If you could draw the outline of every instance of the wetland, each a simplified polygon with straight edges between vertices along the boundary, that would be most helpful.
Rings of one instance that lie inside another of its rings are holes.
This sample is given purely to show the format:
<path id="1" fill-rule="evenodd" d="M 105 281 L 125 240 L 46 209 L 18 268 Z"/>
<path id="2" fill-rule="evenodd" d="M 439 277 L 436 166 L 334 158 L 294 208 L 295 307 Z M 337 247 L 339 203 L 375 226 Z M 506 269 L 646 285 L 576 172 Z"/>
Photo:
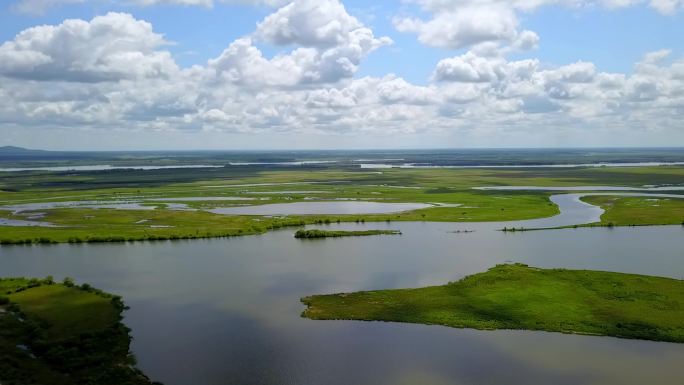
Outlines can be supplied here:
<path id="1" fill-rule="evenodd" d="M 684 277 L 682 246 L 684 201 L 678 193 L 684 177 L 684 167 L 671 165 L 654 167 L 393 168 L 371 173 L 357 166 L 293 159 L 286 165 L 262 164 L 193 169 L 0 172 L 0 265 L 3 276 L 54 277 L 57 282 L 69 277 L 122 297 L 128 307 L 121 320 L 133 338 L 130 347 L 140 370 L 151 379 L 168 385 L 203 384 L 288 384 L 505 383 L 514 377 L 519 384 L 611 384 L 676 383 L 684 374 L 680 364 L 684 357 L 683 344 L 599 336 L 551 333 L 547 331 L 584 332 L 573 329 L 507 324 L 502 327 L 528 330 L 481 330 L 473 323 L 462 329 L 433 325 L 343 320 L 322 321 L 300 317 L 307 307 L 299 301 L 312 295 L 435 287 L 485 272 L 493 266 L 518 263 L 545 269 L 585 270 L 655 277 L 677 283 Z M 402 236 L 335 236 L 306 242 L 294 237 L 298 231 L 327 234 L 376 235 L 400 231 Z M 557 228 L 543 231 L 501 232 L 503 228 Z M 376 315 L 372 317 L 319 317 L 405 321 Z M 505 314 L 502 307 L 484 309 L 493 314 Z M 639 338 L 635 335 L 585 332 Z M 244 158 L 234 163 L 261 162 Z M 416 323 L 441 323 L 417 318 Z M 681 327 L 676 318 L 668 328 Z M 27 222 L 53 225 L 40 228 Z M 502 186 L 515 189 L 477 189 Z"/>

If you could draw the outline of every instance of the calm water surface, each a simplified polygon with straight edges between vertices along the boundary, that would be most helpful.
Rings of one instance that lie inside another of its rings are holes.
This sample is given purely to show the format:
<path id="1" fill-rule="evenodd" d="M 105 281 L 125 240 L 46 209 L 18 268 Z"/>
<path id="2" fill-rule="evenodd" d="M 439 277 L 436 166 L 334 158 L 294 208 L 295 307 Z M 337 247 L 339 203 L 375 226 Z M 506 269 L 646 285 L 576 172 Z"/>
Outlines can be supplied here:
<path id="1" fill-rule="evenodd" d="M 668 186 L 646 187 L 635 187 L 613 186 L 486 186 L 484 187 L 475 187 L 476 190 L 488 190 L 511 191 L 637 191 L 646 192 L 669 191 L 680 191 L 684 190 L 684 186 Z"/>
<path id="2" fill-rule="evenodd" d="M 630 163 L 588 163 L 566 164 L 540 164 L 534 165 L 528 164 L 506 165 L 436 165 L 428 163 L 361 163 L 359 167 L 363 169 L 412 168 L 423 168 L 466 169 L 520 169 L 524 168 L 528 169 L 533 168 L 581 168 L 592 167 L 596 168 L 603 167 L 641 167 L 670 166 L 683 165 L 684 162 L 632 162 Z"/>
<path id="3" fill-rule="evenodd" d="M 133 346 L 141 368 L 151 377 L 168 385 L 279 384 L 620 384 L 679 384 L 684 376 L 684 345 L 538 332 L 461 330 L 435 326 L 344 321 L 315 321 L 299 318 L 303 308 L 298 299 L 309 294 L 387 288 L 415 287 L 443 284 L 507 261 L 527 263 L 534 266 L 596 269 L 684 278 L 684 228 L 679 226 L 603 229 L 575 229 L 513 233 L 494 232 L 505 223 L 391 223 L 345 224 L 329 228 L 374 228 L 402 230 L 402 236 L 311 240 L 293 239 L 294 229 L 229 239 L 117 244 L 0 247 L 0 276 L 69 276 L 123 296 L 130 308 L 124 321 L 133 329 Z M 583 220 L 599 214 L 601 210 L 564 196 L 568 201 L 560 221 Z M 552 219 L 517 222 L 527 228 Z M 471 233 L 452 233 L 458 230 L 476 230 Z"/>
<path id="4" fill-rule="evenodd" d="M 300 202 L 259 205 L 236 207 L 227 207 L 211 209 L 206 211 L 218 214 L 241 215 L 298 215 L 327 214 L 332 215 L 355 214 L 369 214 L 392 213 L 420 209 L 434 206 L 430 204 L 416 203 L 389 203 L 358 201 L 328 201 L 326 202 Z"/>
<path id="5" fill-rule="evenodd" d="M 0 218 L 0 226 L 23 227 L 29 227 L 33 226 L 40 227 L 58 227 L 52 223 L 46 222 L 36 221 L 30 220 L 14 219 Z"/>

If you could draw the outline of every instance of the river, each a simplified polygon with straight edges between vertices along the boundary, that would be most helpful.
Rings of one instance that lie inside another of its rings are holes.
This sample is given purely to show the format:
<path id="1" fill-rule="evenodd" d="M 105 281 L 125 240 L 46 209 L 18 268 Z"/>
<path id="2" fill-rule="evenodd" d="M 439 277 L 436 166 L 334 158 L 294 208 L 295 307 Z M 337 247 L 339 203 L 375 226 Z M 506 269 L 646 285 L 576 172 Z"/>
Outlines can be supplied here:
<path id="1" fill-rule="evenodd" d="M 0 248 L 1 276 L 68 276 L 122 296 L 130 307 L 124 318 L 134 337 L 132 348 L 143 372 L 167 385 L 280 384 L 616 384 L 676 384 L 684 377 L 684 344 L 677 344 L 529 331 L 475 331 L 434 326 L 352 321 L 315 321 L 301 318 L 301 296 L 325 293 L 437 285 L 510 261 L 548 268 L 557 267 L 604 270 L 684 278 L 684 258 L 682 251 L 684 229 L 680 226 L 625 228 L 586 228 L 507 233 L 494 231 L 505 226 L 541 227 L 589 220 L 600 216 L 602 210 L 578 201 L 573 193 L 554 198 L 563 210 L 559 217 L 511 223 L 447 223 L 403 222 L 329 225 L 333 229 L 400 229 L 403 235 L 314 240 L 295 240 L 293 228 L 260 235 L 221 239 L 104 244 L 9 246 Z M 460 230 L 474 230 L 468 233 L 455 233 Z"/>

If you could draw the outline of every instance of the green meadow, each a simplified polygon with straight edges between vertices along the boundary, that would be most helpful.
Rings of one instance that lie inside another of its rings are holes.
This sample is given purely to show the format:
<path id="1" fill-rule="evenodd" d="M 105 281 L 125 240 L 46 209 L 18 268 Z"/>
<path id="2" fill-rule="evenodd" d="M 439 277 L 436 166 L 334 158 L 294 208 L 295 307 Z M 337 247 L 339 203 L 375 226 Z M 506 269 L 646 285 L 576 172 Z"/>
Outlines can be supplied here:
<path id="1" fill-rule="evenodd" d="M 606 211 L 601 218 L 601 224 L 605 225 L 626 226 L 657 225 L 669 225 L 680 224 L 684 225 L 684 199 L 670 198 L 628 197 L 592 196 L 582 197 L 582 200 L 593 205 L 599 206 Z"/>
<path id="2" fill-rule="evenodd" d="M 472 189 L 481 186 L 566 186 L 589 185 L 640 186 L 647 184 L 679 184 L 684 176 L 684 167 L 660 167 L 551 169 L 394 169 L 372 170 L 353 168 L 315 167 L 229 167 L 205 170 L 117 170 L 90 172 L 48 172 L 0 173 L 0 206 L 59 201 L 90 201 L 107 202 L 143 199 L 142 205 L 150 206 L 151 210 L 121 210 L 101 208 L 62 208 L 40 209 L 14 214 L 8 209 L 0 209 L 0 218 L 26 220 L 34 211 L 44 214 L 39 220 L 52 223 L 59 227 L 0 227 L 0 243 L 103 242 L 223 237 L 256 234 L 279 228 L 329 222 L 425 221 L 464 222 L 521 220 L 552 216 L 558 213 L 558 208 L 549 201 L 550 192 L 518 191 L 485 191 Z M 341 200 L 426 203 L 434 206 L 418 210 L 389 214 L 257 216 L 251 215 L 221 215 L 207 212 L 213 208 L 281 203 Z M 648 207 L 647 218 L 638 220 L 646 224 L 682 223 L 681 211 L 673 211 L 666 208 Z M 624 205 L 614 205 L 609 208 L 610 217 L 622 218 L 615 223 L 635 224 L 633 208 Z M 240 198 L 244 200 L 197 201 L 201 197 Z M 174 203 L 182 203 L 194 211 L 172 209 Z"/>
<path id="3" fill-rule="evenodd" d="M 412 289 L 384 290 L 311 296 L 301 299 L 307 307 L 302 316 L 317 320 L 349 320 L 401 322 L 487 330 L 498 329 L 536 330 L 684 343 L 684 281 L 666 278 L 598 271 L 532 268 L 521 264 L 497 265 L 484 273 L 475 274 L 445 285 Z"/>
<path id="4" fill-rule="evenodd" d="M 16 278 L 12 279 L 0 279 L 0 383 L 11 385 L 133 385 L 152 384 L 150 380 L 134 367 L 135 360 L 129 351 L 130 337 L 128 328 L 123 325 L 121 313 L 125 308 L 120 298 L 85 285 L 77 286 L 68 278 L 62 283 L 54 283 L 50 277 L 44 280 Z"/>

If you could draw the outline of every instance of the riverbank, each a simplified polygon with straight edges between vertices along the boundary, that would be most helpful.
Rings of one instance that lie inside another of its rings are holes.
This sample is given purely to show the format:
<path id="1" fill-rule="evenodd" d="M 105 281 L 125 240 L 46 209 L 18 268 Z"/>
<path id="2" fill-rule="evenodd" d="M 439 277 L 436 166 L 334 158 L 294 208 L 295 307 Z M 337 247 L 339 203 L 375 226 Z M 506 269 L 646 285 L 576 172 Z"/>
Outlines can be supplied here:
<path id="1" fill-rule="evenodd" d="M 485 272 L 469 276 L 459 281 L 440 286 L 412 289 L 384 290 L 326 295 L 316 295 L 301 299 L 307 307 L 302 316 L 318 320 L 339 320 L 388 321 L 440 325 L 458 328 L 538 330 L 684 343 L 684 282 L 680 280 L 640 275 L 583 270 L 539 269 L 520 264 L 497 266 Z"/>
<path id="2" fill-rule="evenodd" d="M 15 278 L 11 279 L 0 279 L 0 383 L 9 385 L 30 384 L 53 385 L 91 384 L 106 385 L 153 385 L 145 375 L 134 367 L 135 361 L 129 350 L 131 339 L 128 328 L 122 324 L 122 312 L 126 309 L 121 298 L 93 288 L 86 284 L 77 287 L 70 278 L 61 283 L 56 283 L 50 278 L 40 280 L 36 279 Z"/>
<path id="3" fill-rule="evenodd" d="M 673 185 L 684 178 L 684 167 L 642 167 L 606 170 L 601 168 L 560 170 L 532 169 L 394 169 L 375 171 L 344 169 L 315 169 L 307 170 L 247 168 L 207 171 L 131 170 L 67 173 L 30 173 L 6 177 L 0 175 L 0 224 L 0 244 L 112 242 L 212 238 L 259 234 L 279 228 L 323 223 L 419 221 L 442 222 L 508 222 L 552 217 L 560 212 L 548 198 L 555 192 L 474 190 L 477 186 L 551 186 L 571 189 L 575 186 L 607 185 L 614 186 Z M 263 210 L 274 207 L 289 207 L 290 202 L 298 205 L 331 204 L 416 204 L 430 207 L 411 211 L 372 214 L 350 210 L 338 215 L 313 214 L 309 215 L 276 213 L 269 215 L 222 215 L 215 212 L 251 210 L 251 205 Z M 648 224 L 678 224 L 683 220 L 670 209 L 653 207 L 654 215 L 648 215 Z M 606 209 L 624 217 L 624 224 L 633 224 L 629 207 L 615 206 Z M 73 206 L 59 208 L 58 202 Z"/>
<path id="4" fill-rule="evenodd" d="M 601 217 L 600 224 L 608 226 L 634 226 L 657 225 L 684 225 L 684 199 L 672 199 L 654 196 L 628 197 L 612 196 L 587 196 L 580 199 L 585 202 L 602 208 L 606 211 Z"/>
<path id="5" fill-rule="evenodd" d="M 438 199 L 443 202 L 464 201 L 473 203 L 458 207 L 435 206 L 424 209 L 383 214 L 305 215 L 222 215 L 205 211 L 199 207 L 194 211 L 178 211 L 166 209 L 144 210 L 132 210 L 77 208 L 66 208 L 42 210 L 40 221 L 56 225 L 51 227 L 27 226 L 0 226 L 0 245 L 27 244 L 121 242 L 232 237 L 236 236 L 262 234 L 269 231 L 289 227 L 336 223 L 428 221 L 437 222 L 471 222 L 530 219 L 553 216 L 559 213 L 558 207 L 549 201 L 546 194 L 517 194 L 511 198 L 501 199 L 484 194 L 468 192 L 448 195 Z M 0 207 L 0 216 L 12 219 L 26 219 L 26 217 L 4 211 Z M 280 202 L 302 202 L 302 197 L 286 200 L 281 197 Z M 417 199 L 432 200 L 439 197 L 428 195 Z"/>

